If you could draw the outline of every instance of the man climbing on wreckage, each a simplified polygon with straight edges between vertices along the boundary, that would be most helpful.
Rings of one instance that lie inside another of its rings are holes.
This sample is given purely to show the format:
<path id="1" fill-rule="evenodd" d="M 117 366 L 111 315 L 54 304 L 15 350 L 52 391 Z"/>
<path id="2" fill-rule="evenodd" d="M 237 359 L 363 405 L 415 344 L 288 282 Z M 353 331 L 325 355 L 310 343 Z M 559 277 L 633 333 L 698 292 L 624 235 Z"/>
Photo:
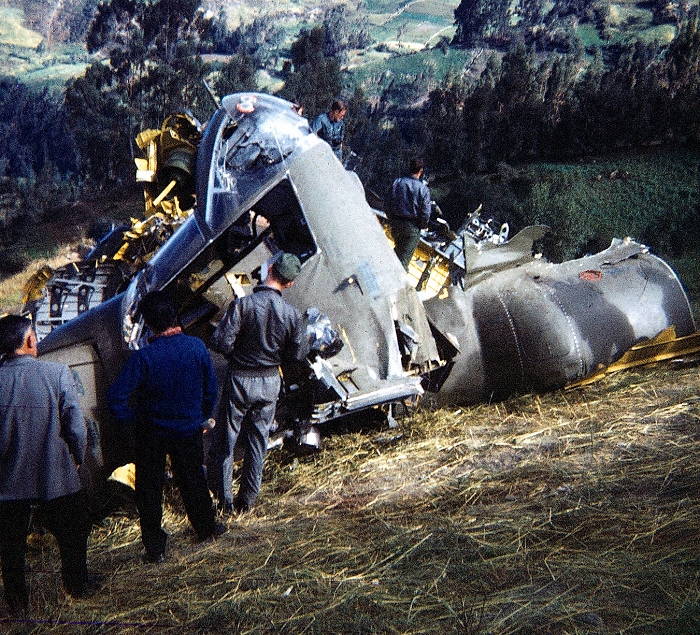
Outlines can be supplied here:
<path id="1" fill-rule="evenodd" d="M 306 331 L 302 316 L 298 309 L 283 299 L 282 292 L 292 286 L 301 269 L 301 264 L 296 255 L 280 252 L 268 266 L 266 276 L 251 294 L 232 301 L 211 339 L 210 348 L 225 355 L 229 361 L 220 407 L 220 414 L 209 455 L 207 470 L 210 487 L 219 501 L 219 508 L 226 513 L 240 513 L 248 511 L 253 505 L 260 490 L 264 460 L 270 431 L 275 415 L 277 399 L 281 388 L 280 365 L 284 362 L 300 362 L 308 353 Z M 233 471 L 234 449 L 239 439 L 244 450 L 244 456 L 237 496 L 233 497 Z"/>
<path id="2" fill-rule="evenodd" d="M 424 163 L 422 159 L 415 157 L 410 160 L 408 174 L 394 180 L 387 196 L 385 208 L 392 236 L 395 243 L 395 252 L 403 267 L 407 270 L 414 252 L 419 243 L 422 229 L 427 229 L 432 209 L 430 189 L 422 180 L 424 173 Z"/>

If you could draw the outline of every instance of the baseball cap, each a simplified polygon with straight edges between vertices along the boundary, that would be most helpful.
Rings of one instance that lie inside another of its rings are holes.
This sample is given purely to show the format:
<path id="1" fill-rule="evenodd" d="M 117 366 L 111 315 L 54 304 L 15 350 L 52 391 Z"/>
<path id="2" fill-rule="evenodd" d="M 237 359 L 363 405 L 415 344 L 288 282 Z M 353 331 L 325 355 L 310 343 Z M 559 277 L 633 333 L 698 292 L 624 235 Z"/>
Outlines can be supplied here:
<path id="1" fill-rule="evenodd" d="M 301 269 L 301 263 L 296 255 L 284 252 L 274 260 L 273 268 L 278 275 L 286 280 L 291 281 L 295 280 L 299 274 Z"/>

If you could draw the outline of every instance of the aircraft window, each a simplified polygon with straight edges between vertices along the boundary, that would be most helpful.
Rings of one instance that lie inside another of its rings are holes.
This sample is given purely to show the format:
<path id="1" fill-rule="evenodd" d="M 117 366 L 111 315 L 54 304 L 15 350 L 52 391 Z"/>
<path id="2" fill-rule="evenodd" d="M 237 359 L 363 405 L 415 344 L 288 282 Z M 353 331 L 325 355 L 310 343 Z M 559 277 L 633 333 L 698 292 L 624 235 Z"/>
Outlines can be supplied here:
<path id="1" fill-rule="evenodd" d="M 272 255 L 281 250 L 296 254 L 303 263 L 317 251 L 317 247 L 290 179 L 285 179 L 255 203 L 252 209 L 241 213 L 225 231 L 190 264 L 169 288 L 181 309 L 180 322 L 193 333 L 200 334 L 199 330 L 217 321 L 220 312 L 228 303 L 233 295 L 246 295 L 261 278 L 261 269 Z"/>
<path id="2" fill-rule="evenodd" d="M 254 207 L 254 211 L 268 221 L 277 246 L 281 250 L 295 254 L 303 262 L 316 253 L 317 247 L 291 182 L 286 178 L 263 197 Z"/>

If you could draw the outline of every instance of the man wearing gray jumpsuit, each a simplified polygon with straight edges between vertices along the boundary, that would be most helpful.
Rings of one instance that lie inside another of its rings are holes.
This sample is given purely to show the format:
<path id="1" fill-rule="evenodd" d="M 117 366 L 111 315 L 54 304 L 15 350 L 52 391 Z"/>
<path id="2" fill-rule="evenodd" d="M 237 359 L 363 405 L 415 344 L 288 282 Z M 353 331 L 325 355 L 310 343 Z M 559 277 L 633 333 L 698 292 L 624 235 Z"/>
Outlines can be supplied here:
<path id="1" fill-rule="evenodd" d="M 245 512 L 255 503 L 261 484 L 263 467 L 270 429 L 274 419 L 281 382 L 279 367 L 285 361 L 302 361 L 308 352 L 308 345 L 302 316 L 299 310 L 284 300 L 281 292 L 292 286 L 301 269 L 300 260 L 292 254 L 279 253 L 269 266 L 264 282 L 256 286 L 252 294 L 233 300 L 211 338 L 210 347 L 226 356 L 229 362 L 221 403 L 218 425 L 214 429 L 214 435 L 207 468 L 209 484 L 224 511 Z M 234 448 L 238 440 L 245 451 L 237 496 L 233 498 L 232 488 Z"/>
<path id="2" fill-rule="evenodd" d="M 413 157 L 409 164 L 409 174 L 395 179 L 389 192 L 386 204 L 386 211 L 391 233 L 395 243 L 395 253 L 406 270 L 419 243 L 422 229 L 427 229 L 432 211 L 431 195 L 428 187 L 422 180 L 424 173 L 424 164 L 421 158 Z"/>

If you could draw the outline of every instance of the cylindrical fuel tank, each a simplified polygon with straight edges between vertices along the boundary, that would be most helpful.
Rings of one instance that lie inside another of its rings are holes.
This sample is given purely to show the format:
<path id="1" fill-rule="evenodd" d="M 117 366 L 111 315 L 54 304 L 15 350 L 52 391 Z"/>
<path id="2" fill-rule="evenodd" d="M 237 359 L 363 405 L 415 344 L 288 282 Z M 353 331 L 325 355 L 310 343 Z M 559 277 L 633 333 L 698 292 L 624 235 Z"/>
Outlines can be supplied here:
<path id="1" fill-rule="evenodd" d="M 477 283 L 464 289 L 452 286 L 445 295 L 426 301 L 425 306 L 432 325 L 459 349 L 451 371 L 438 393 L 438 403 L 469 403 L 502 398 L 514 392 L 551 390 L 564 386 L 616 361 L 634 344 L 654 337 L 664 329 L 674 325 L 678 337 L 695 332 L 695 323 L 687 297 L 675 273 L 664 261 L 650 254 L 644 246 L 629 240 L 614 242 L 610 248 L 595 255 L 558 264 L 537 260 L 480 277 Z"/>

